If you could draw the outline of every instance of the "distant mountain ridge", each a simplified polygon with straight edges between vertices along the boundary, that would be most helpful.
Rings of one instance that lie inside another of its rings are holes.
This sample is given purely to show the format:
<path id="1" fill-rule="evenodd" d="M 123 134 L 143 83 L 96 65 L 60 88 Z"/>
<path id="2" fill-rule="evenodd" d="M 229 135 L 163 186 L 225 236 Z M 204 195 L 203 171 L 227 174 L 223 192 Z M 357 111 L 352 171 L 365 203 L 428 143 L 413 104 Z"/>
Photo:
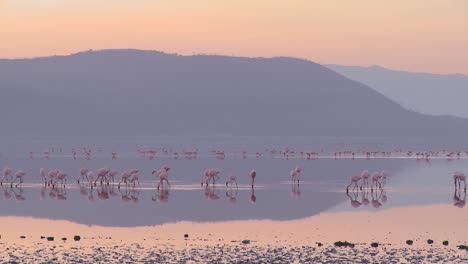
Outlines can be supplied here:
<path id="1" fill-rule="evenodd" d="M 461 74 L 451 74 L 447 75 L 424 73 L 408 72 L 392 70 L 377 66 L 366 67 L 333 65 L 325 65 L 329 68 L 351 79 L 365 84 L 400 104 L 406 108 L 426 114 L 437 115 L 450 115 L 459 117 L 468 118 L 468 109 L 467 105 L 468 91 L 468 76 Z"/>
<path id="2" fill-rule="evenodd" d="M 468 120 L 462 118 L 429 116 L 406 110 L 386 97 L 365 85 L 347 78 L 321 65 L 309 61 L 284 57 L 268 58 L 249 58 L 205 55 L 183 56 L 152 51 L 130 50 L 104 50 L 83 52 L 71 55 L 29 59 L 0 60 L 0 130 L 5 134 L 27 133 L 32 135 L 43 134 L 115 135 L 160 134 L 271 135 L 290 136 L 299 135 L 322 136 L 460 136 L 468 133 Z"/>

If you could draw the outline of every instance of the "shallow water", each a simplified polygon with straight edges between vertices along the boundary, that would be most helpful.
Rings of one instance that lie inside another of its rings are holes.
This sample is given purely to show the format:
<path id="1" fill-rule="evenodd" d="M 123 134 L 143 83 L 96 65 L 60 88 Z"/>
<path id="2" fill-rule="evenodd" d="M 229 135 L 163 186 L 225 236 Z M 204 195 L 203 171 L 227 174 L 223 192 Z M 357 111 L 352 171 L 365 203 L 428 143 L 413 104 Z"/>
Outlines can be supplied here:
<path id="1" fill-rule="evenodd" d="M 3 153 L 2 163 L 16 169 L 20 168 L 28 172 L 22 188 L 11 188 L 5 184 L 0 189 L 3 193 L 1 216 L 24 216 L 68 220 L 82 224 L 108 226 L 145 226 L 180 221 L 210 222 L 215 221 L 260 219 L 289 220 L 304 218 L 327 212 L 358 210 L 376 211 L 397 207 L 438 204 L 454 204 L 454 190 L 451 174 L 456 170 L 468 170 L 468 162 L 464 156 L 459 160 L 448 160 L 444 158 L 434 158 L 428 161 L 410 159 L 395 155 L 390 158 L 384 158 L 346 157 L 335 159 L 333 155 L 323 150 L 318 159 L 308 160 L 300 157 L 297 153 L 286 159 L 282 156 L 275 156 L 260 148 L 261 156 L 257 157 L 254 150 L 250 150 L 244 158 L 241 150 L 246 146 L 227 141 L 228 148 L 225 159 L 218 159 L 211 152 L 213 148 L 200 149 L 196 158 L 174 157 L 173 150 L 165 154 L 161 150 L 151 159 L 136 152 L 140 148 L 149 148 L 162 143 L 169 145 L 174 142 L 161 139 L 143 143 L 126 142 L 108 147 L 94 147 L 92 155 L 87 159 L 79 152 L 75 157 L 70 153 L 73 146 L 55 142 L 46 144 L 39 141 L 28 150 L 8 144 Z M 78 169 L 84 166 L 94 170 L 104 166 L 121 171 L 132 168 L 139 168 L 141 185 L 118 188 L 117 183 L 102 187 L 99 183 L 92 190 L 88 184 L 77 185 Z M 371 171 L 384 170 L 389 174 L 384 188 L 372 191 L 368 188 L 344 192 L 351 175 L 358 174 L 365 169 Z M 49 169 L 65 170 L 69 174 L 66 188 L 47 188 L 42 185 L 38 172 L 41 167 Z M 160 191 L 156 189 L 157 183 L 151 172 L 164 164 L 170 165 L 170 187 Z M 221 178 L 215 186 L 200 187 L 202 171 L 210 166 L 222 170 Z M 289 171 L 298 164 L 303 168 L 300 185 L 290 183 Z M 227 175 L 237 175 L 239 186 L 230 189 L 225 186 Z M 257 171 L 256 186 L 251 190 L 248 171 L 253 168 Z M 463 192 L 455 194 L 460 200 L 456 206 L 461 207 L 465 197 Z M 118 153 L 116 160 L 111 158 L 112 150 Z M 44 154 L 44 148 L 48 151 L 48 155 Z"/>

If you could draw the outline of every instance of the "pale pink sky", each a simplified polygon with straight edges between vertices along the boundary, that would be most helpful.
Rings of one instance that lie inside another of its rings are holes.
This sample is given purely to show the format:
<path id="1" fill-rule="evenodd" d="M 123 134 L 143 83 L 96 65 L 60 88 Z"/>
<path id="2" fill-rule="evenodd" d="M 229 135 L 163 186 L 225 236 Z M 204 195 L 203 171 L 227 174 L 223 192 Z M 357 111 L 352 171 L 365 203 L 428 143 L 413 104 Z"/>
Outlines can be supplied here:
<path id="1" fill-rule="evenodd" d="M 468 1 L 464 0 L 264 0 L 240 0 L 230 1 L 208 0 L 41 0 L 0 0 L 0 58 L 12 58 L 67 54 L 89 49 L 126 48 L 147 49 L 186 54 L 202 53 L 247 56 L 291 56 L 309 59 L 323 64 L 368 65 L 380 65 L 396 69 L 442 73 L 468 73 Z"/>

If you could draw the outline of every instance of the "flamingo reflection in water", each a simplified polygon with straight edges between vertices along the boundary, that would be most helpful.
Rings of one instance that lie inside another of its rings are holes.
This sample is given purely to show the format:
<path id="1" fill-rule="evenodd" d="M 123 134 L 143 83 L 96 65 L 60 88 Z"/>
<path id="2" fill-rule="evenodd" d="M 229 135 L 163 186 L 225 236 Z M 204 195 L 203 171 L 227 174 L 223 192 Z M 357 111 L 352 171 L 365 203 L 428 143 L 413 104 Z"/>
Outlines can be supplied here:
<path id="1" fill-rule="evenodd" d="M 346 194 L 350 200 L 350 204 L 353 208 L 357 208 L 363 205 L 363 206 L 367 206 L 371 203 L 372 207 L 377 209 L 379 208 L 388 201 L 388 198 L 385 189 L 375 190 L 370 192 L 370 196 L 371 200 L 369 200 L 369 193 L 368 189 L 364 188 L 363 190 L 354 189 L 354 190 L 346 192 Z"/>
<path id="2" fill-rule="evenodd" d="M 455 188 L 454 189 L 453 201 L 453 205 L 459 208 L 463 208 L 465 206 L 466 200 L 466 177 L 463 172 L 457 171 L 453 174 Z M 463 181 L 464 185 L 463 192 L 461 188 L 461 183 Z"/>
<path id="3" fill-rule="evenodd" d="M 226 192 L 226 197 L 228 198 L 228 202 L 232 204 L 235 204 L 237 201 L 238 189 L 236 188 L 237 189 L 231 188 L 229 188 Z"/>
<path id="4" fill-rule="evenodd" d="M 466 191 L 461 192 L 460 188 L 455 188 L 453 196 L 453 205 L 459 208 L 463 208 L 465 206 L 466 202 Z"/>
<path id="5" fill-rule="evenodd" d="M 218 192 L 213 184 L 212 186 L 209 185 L 204 188 L 204 195 L 206 199 L 214 201 L 220 199 Z"/>
<path id="6" fill-rule="evenodd" d="M 362 204 L 362 203 L 358 201 L 359 193 L 358 191 L 353 190 L 351 193 L 351 195 L 347 190 L 346 195 L 349 197 L 351 206 L 354 208 L 357 208 L 361 206 Z"/>
<path id="7" fill-rule="evenodd" d="M 18 202 L 22 202 L 26 200 L 26 199 L 23 195 L 23 191 L 22 187 L 18 187 L 20 188 L 12 188 L 12 191 L 15 197 L 15 200 Z"/>
<path id="8" fill-rule="evenodd" d="M 301 194 L 300 186 L 299 182 L 295 183 L 292 183 L 291 186 L 292 188 L 291 192 L 291 196 L 294 198 L 300 198 Z"/>
<path id="9" fill-rule="evenodd" d="M 155 202 L 167 203 L 169 198 L 170 192 L 169 188 L 165 187 L 162 187 L 164 188 L 157 189 L 155 195 L 152 196 L 152 200 Z"/>
<path id="10" fill-rule="evenodd" d="M 255 204 L 257 199 L 256 195 L 255 194 L 255 189 L 253 188 L 251 188 L 251 195 L 250 199 L 252 204 Z"/>
<path id="11" fill-rule="evenodd" d="M 12 197 L 11 194 L 10 190 L 12 189 L 6 187 L 2 185 L 3 194 L 3 198 L 4 200 L 8 200 Z"/>

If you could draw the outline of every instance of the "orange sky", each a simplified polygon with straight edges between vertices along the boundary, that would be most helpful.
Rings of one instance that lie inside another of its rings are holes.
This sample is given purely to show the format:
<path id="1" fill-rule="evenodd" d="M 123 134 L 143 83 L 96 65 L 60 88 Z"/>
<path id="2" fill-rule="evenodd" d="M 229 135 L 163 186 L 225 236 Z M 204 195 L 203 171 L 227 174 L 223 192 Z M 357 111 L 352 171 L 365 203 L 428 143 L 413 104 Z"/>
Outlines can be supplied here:
<path id="1" fill-rule="evenodd" d="M 217 0 L 69 0 L 0 0 L 0 58 L 12 58 L 67 54 L 88 49 L 125 48 L 149 49 L 186 54 L 203 53 L 248 56 L 274 56 L 279 55 L 305 58 L 325 64 L 330 63 L 350 65 L 380 65 L 396 69 L 444 73 L 468 73 L 468 1 L 463 0 L 254 0 L 221 1 Z"/>

